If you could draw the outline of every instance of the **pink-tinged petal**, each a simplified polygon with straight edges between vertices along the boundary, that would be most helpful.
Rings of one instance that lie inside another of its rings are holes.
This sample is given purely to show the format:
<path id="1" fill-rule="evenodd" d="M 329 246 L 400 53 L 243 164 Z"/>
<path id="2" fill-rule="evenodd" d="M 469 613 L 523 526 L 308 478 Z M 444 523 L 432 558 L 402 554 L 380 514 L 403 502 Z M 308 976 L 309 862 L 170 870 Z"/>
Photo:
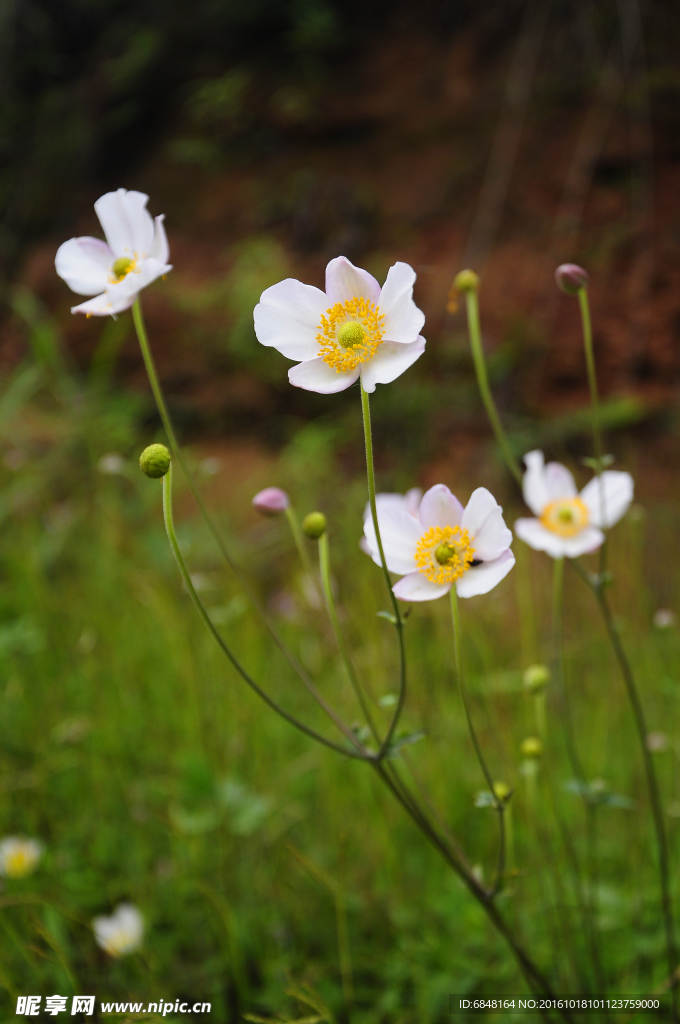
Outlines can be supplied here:
<path id="1" fill-rule="evenodd" d="M 535 450 L 524 455 L 524 461 L 527 468 L 523 478 L 523 494 L 525 502 L 536 515 L 540 516 L 550 501 L 545 472 L 543 451 Z"/>
<path id="2" fill-rule="evenodd" d="M 380 312 L 386 317 L 383 323 L 385 340 L 402 344 L 410 344 L 419 336 L 426 318 L 413 301 L 413 285 L 415 281 L 415 272 L 407 263 L 397 262 L 389 271 L 379 297 Z"/>
<path id="3" fill-rule="evenodd" d="M 422 532 L 420 524 L 401 507 L 390 505 L 379 510 L 378 517 L 381 538 L 387 566 L 390 571 L 399 574 L 412 573 L 416 568 L 415 551 Z M 380 566 L 381 562 L 373 521 L 370 516 L 364 523 L 364 532 L 374 561 Z"/>
<path id="4" fill-rule="evenodd" d="M 59 247 L 55 259 L 55 268 L 57 273 L 75 293 L 85 295 L 95 295 L 101 293 L 106 287 L 111 266 L 114 260 L 114 255 L 106 243 L 98 239 L 90 237 L 80 237 L 70 239 Z"/>
<path id="5" fill-rule="evenodd" d="M 592 525 L 603 528 L 609 528 L 619 521 L 628 509 L 633 498 L 634 486 L 633 478 L 627 472 L 615 471 L 604 471 L 600 478 L 594 477 L 586 486 L 579 495 L 588 508 Z"/>
<path id="6" fill-rule="evenodd" d="M 496 559 L 471 568 L 461 577 L 456 582 L 456 593 L 461 598 L 468 598 L 485 594 L 494 588 L 511 570 L 515 563 L 514 555 L 511 550 L 506 550 Z"/>
<path id="7" fill-rule="evenodd" d="M 171 265 L 160 264 L 157 260 L 150 258 L 141 262 L 119 281 L 107 284 L 107 292 L 114 303 L 122 301 L 124 297 L 137 295 L 144 288 L 155 280 L 173 269 Z"/>
<path id="8" fill-rule="evenodd" d="M 555 462 L 549 462 L 545 469 L 545 478 L 550 502 L 566 498 L 571 498 L 576 496 L 578 492 L 572 473 L 562 464 Z"/>
<path id="9" fill-rule="evenodd" d="M 129 308 L 132 304 L 136 296 L 128 296 L 119 300 L 115 301 L 106 292 L 71 308 L 71 313 L 82 313 L 89 316 L 100 316 L 115 315 Z"/>
<path id="10" fill-rule="evenodd" d="M 605 535 L 598 527 L 589 525 L 579 532 L 576 536 L 569 538 L 563 538 L 565 557 L 570 558 L 575 558 L 588 553 L 595 551 L 601 546 L 605 539 Z"/>
<path id="11" fill-rule="evenodd" d="M 419 509 L 423 494 L 422 490 L 416 487 L 408 490 L 405 495 L 405 497 L 407 512 L 419 520 Z"/>
<path id="12" fill-rule="evenodd" d="M 480 487 L 473 492 L 462 515 L 461 526 L 469 532 L 476 558 L 486 562 L 490 562 L 500 557 L 512 544 L 512 533 L 503 520 L 502 509 L 491 494 L 486 488 Z"/>
<path id="13" fill-rule="evenodd" d="M 151 253 L 155 232 L 154 222 L 146 207 L 149 197 L 145 194 L 134 190 L 128 191 L 121 188 L 114 192 L 107 193 L 95 202 L 94 207 L 103 229 L 108 243 L 116 257 L 145 258 Z"/>
<path id="14" fill-rule="evenodd" d="M 538 519 L 530 518 L 519 518 L 514 525 L 514 532 L 519 538 L 535 550 L 543 551 L 555 558 L 563 558 L 565 554 L 563 539 L 543 526 Z"/>
<path id="15" fill-rule="evenodd" d="M 169 256 L 169 249 L 164 224 L 165 215 L 160 215 L 155 218 L 155 231 L 153 241 L 148 256 L 155 259 L 162 264 L 167 264 Z"/>
<path id="16" fill-rule="evenodd" d="M 383 342 L 378 348 L 372 359 L 368 362 L 361 365 L 361 372 L 362 386 L 367 393 L 374 393 L 376 384 L 386 384 L 392 382 L 410 367 L 423 353 L 425 346 L 425 341 L 424 337 L 419 337 L 409 345 L 389 342 Z"/>
<path id="17" fill-rule="evenodd" d="M 342 256 L 330 261 L 326 269 L 326 286 L 327 306 L 346 301 L 356 297 L 364 298 L 377 305 L 380 297 L 380 286 L 373 276 L 363 269 L 355 267 L 349 260 Z"/>
<path id="18" fill-rule="evenodd" d="M 460 525 L 463 514 L 463 506 L 445 484 L 433 485 L 424 495 L 419 506 L 419 516 L 422 527 L 426 530 L 432 527 L 456 526 Z"/>
<path id="19" fill-rule="evenodd" d="M 405 576 L 393 586 L 393 592 L 399 600 L 413 602 L 419 602 L 437 599 L 449 593 L 452 584 L 436 584 L 430 581 L 421 572 L 414 572 Z"/>
<path id="20" fill-rule="evenodd" d="M 322 315 L 329 305 L 326 295 L 317 288 L 289 278 L 265 290 L 254 310 L 254 322 L 256 337 L 261 344 L 274 348 L 289 359 L 303 361 L 311 360 L 318 356 L 320 346 L 317 337 Z"/>
<path id="21" fill-rule="evenodd" d="M 323 394 L 331 394 L 344 390 L 352 385 L 359 377 L 359 368 L 343 373 L 339 373 L 321 358 L 313 358 L 291 367 L 288 373 L 289 382 L 294 386 L 307 390 Z"/>

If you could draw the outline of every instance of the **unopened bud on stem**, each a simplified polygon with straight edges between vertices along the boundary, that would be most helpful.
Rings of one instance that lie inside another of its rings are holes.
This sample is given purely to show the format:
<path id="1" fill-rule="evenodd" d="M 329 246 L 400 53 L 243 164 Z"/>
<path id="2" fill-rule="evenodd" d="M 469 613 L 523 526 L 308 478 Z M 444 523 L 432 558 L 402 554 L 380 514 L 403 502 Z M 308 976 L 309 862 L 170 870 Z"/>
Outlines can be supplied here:
<path id="1" fill-rule="evenodd" d="M 275 487 L 268 487 L 257 493 L 252 500 L 252 505 L 262 514 L 268 516 L 273 516 L 278 515 L 284 512 L 290 503 L 289 497 L 286 492 L 279 488 Z"/>
<path id="2" fill-rule="evenodd" d="M 528 737 L 522 741 L 521 748 L 521 752 L 524 757 L 531 759 L 535 759 L 540 757 L 543 751 L 543 745 L 540 739 L 533 737 Z"/>
<path id="3" fill-rule="evenodd" d="M 320 512 L 312 512 L 305 517 L 302 523 L 302 529 L 304 534 L 311 539 L 319 539 L 325 533 L 326 527 L 326 517 Z"/>
<path id="4" fill-rule="evenodd" d="M 140 468 L 148 477 L 156 479 L 163 477 L 169 471 L 171 458 L 169 450 L 163 445 L 158 443 L 150 445 L 144 449 L 140 456 L 139 462 Z"/>
<path id="5" fill-rule="evenodd" d="M 531 692 L 539 692 L 546 687 L 550 679 L 550 674 L 549 669 L 544 665 L 536 664 L 528 667 L 525 671 L 523 677 L 523 684 L 525 688 Z"/>
<path id="6" fill-rule="evenodd" d="M 575 264 L 563 264 L 558 267 L 555 272 L 555 280 L 559 288 L 565 293 L 571 295 L 575 295 L 582 289 L 587 289 L 589 282 L 589 276 L 586 270 Z"/>
<path id="7" fill-rule="evenodd" d="M 472 269 L 465 269 L 458 273 L 454 280 L 454 288 L 459 292 L 465 293 L 478 290 L 479 286 L 479 277 Z"/>
<path id="8" fill-rule="evenodd" d="M 496 781 L 493 785 L 493 791 L 496 798 L 503 804 L 508 802 L 512 794 L 511 788 L 504 781 Z"/>

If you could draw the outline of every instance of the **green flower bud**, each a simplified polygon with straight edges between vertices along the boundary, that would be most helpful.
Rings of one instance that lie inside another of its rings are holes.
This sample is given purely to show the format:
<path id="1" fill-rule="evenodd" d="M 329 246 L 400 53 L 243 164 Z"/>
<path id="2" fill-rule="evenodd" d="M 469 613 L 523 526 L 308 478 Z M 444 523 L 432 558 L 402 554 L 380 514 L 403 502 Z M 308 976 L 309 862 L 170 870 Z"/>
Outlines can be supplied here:
<path id="1" fill-rule="evenodd" d="M 496 781 L 493 785 L 494 794 L 499 801 L 504 804 L 508 802 L 512 794 L 512 788 L 502 781 Z"/>
<path id="2" fill-rule="evenodd" d="M 318 539 L 326 532 L 326 517 L 320 512 L 312 512 L 305 517 L 302 523 L 302 529 L 305 535 L 311 539 Z"/>
<path id="3" fill-rule="evenodd" d="M 169 471 L 171 459 L 169 450 L 163 444 L 153 444 L 144 449 L 140 457 L 139 462 L 140 468 L 148 477 L 156 479 L 163 477 Z"/>
<path id="4" fill-rule="evenodd" d="M 522 741 L 521 748 L 521 752 L 524 757 L 532 759 L 540 757 L 543 751 L 543 745 L 539 738 L 533 737 L 529 737 Z"/>
<path id="5" fill-rule="evenodd" d="M 536 664 L 528 667 L 525 671 L 523 677 L 523 684 L 526 689 L 532 692 L 538 692 L 546 687 L 550 679 L 550 672 L 546 665 Z"/>
<path id="6" fill-rule="evenodd" d="M 454 288 L 458 291 L 463 293 L 473 291 L 477 291 L 479 287 L 479 276 L 473 270 L 467 269 L 458 273 L 454 280 Z"/>

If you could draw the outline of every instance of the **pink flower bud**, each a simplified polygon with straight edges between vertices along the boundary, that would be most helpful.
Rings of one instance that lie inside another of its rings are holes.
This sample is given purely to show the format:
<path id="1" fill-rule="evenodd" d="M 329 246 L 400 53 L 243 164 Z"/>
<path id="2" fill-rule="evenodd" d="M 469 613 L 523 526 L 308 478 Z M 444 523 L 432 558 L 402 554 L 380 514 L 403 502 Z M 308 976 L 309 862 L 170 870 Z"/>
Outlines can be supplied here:
<path id="1" fill-rule="evenodd" d="M 273 516 L 281 514 L 290 504 L 289 498 L 285 491 L 276 487 L 269 487 L 257 493 L 252 500 L 252 504 L 261 514 L 269 516 Z"/>
<path id="2" fill-rule="evenodd" d="M 555 280 L 559 288 L 566 294 L 573 295 L 583 288 L 587 288 L 589 283 L 589 276 L 586 270 L 575 264 L 562 264 L 555 270 Z"/>

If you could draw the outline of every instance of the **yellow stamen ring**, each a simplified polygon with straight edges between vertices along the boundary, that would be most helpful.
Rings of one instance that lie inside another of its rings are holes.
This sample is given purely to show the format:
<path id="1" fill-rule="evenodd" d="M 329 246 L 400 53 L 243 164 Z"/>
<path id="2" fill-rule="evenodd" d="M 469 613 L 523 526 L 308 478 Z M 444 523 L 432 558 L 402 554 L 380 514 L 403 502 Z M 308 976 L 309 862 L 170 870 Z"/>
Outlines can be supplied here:
<path id="1" fill-rule="evenodd" d="M 590 515 L 587 507 L 580 497 L 559 499 L 550 503 L 545 507 L 539 521 L 550 531 L 562 537 L 568 538 L 577 535 L 589 524 Z"/>
<path id="2" fill-rule="evenodd" d="M 372 358 L 383 339 L 384 331 L 383 323 L 385 316 L 379 313 L 379 307 L 364 298 L 355 297 L 344 302 L 339 302 L 330 307 L 322 317 L 317 332 L 316 339 L 320 346 L 319 356 L 338 372 L 352 371 L 361 363 L 367 362 Z"/>
<path id="3" fill-rule="evenodd" d="M 419 540 L 416 548 L 415 559 L 418 570 L 430 581 L 437 584 L 452 583 L 467 571 L 474 560 L 474 550 L 467 530 L 458 526 L 446 527 L 431 527 Z"/>

